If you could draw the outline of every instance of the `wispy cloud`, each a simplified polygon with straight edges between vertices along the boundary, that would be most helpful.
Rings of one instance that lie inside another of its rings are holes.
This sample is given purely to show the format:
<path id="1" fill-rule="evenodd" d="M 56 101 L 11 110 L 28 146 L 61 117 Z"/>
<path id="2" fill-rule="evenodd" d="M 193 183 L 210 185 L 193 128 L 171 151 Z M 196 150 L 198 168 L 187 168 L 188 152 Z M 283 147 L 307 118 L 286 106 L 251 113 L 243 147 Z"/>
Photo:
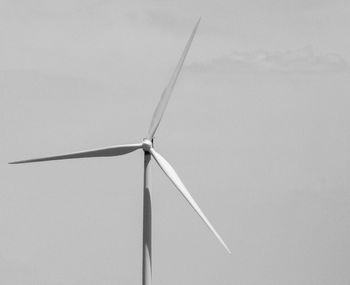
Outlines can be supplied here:
<path id="1" fill-rule="evenodd" d="M 193 63 L 188 66 L 188 69 L 194 72 L 214 73 L 253 73 L 262 72 L 266 73 L 270 72 L 277 73 L 321 73 L 348 72 L 350 68 L 349 64 L 340 56 L 336 54 L 315 54 L 312 47 L 306 47 L 301 49 L 275 52 L 264 51 L 246 52 L 234 52 L 230 54 L 221 56 L 208 61 L 198 62 Z"/>

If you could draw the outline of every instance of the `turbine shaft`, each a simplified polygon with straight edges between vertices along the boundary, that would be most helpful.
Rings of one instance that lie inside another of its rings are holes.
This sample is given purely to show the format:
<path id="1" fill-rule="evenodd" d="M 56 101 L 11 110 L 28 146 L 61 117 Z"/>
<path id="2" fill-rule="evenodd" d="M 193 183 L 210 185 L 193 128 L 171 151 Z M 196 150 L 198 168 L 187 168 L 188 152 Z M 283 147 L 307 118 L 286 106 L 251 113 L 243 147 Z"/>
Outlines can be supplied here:
<path id="1" fill-rule="evenodd" d="M 181 70 L 187 54 L 190 48 L 191 44 L 200 22 L 200 18 L 196 24 L 188 41 L 177 65 L 167 86 L 164 90 L 162 94 L 159 102 L 153 114 L 152 120 L 149 128 L 147 138 L 152 139 L 153 138 L 162 118 L 168 103 L 176 82 Z"/>
<path id="2" fill-rule="evenodd" d="M 26 163 L 39 162 L 56 160 L 83 158 L 100 157 L 117 156 L 129 153 L 143 147 L 142 144 L 127 144 L 125 145 L 113 146 L 102 148 L 83 151 L 71 153 L 60 155 L 45 157 L 38 158 L 25 160 L 11 162 L 8 164 L 17 164 Z"/>
<path id="3" fill-rule="evenodd" d="M 152 148 L 151 147 L 150 151 L 152 155 L 160 167 L 184 197 L 192 207 L 202 219 L 213 233 L 215 236 L 227 251 L 229 253 L 231 253 L 231 251 L 223 240 L 211 224 L 189 192 L 182 182 L 177 174 L 171 165 L 158 153 Z"/>

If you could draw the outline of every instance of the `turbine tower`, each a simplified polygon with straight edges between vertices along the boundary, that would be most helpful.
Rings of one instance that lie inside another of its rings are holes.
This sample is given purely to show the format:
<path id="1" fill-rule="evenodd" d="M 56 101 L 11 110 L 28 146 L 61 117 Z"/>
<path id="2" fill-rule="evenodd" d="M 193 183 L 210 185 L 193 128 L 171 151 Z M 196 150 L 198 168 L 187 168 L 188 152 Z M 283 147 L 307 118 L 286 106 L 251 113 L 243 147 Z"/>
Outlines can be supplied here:
<path id="1" fill-rule="evenodd" d="M 17 164 L 58 160 L 82 158 L 102 157 L 117 156 L 126 154 L 141 148 L 144 152 L 144 189 L 143 212 L 143 248 L 142 271 L 142 285 L 151 285 L 152 275 L 152 236 L 151 232 L 152 214 L 150 186 L 149 175 L 150 177 L 150 162 L 152 157 L 187 201 L 192 207 L 227 251 L 229 254 L 230 252 L 228 247 L 209 221 L 182 182 L 173 168 L 153 147 L 153 139 L 168 103 L 176 82 L 179 75 L 197 29 L 200 22 L 200 18 L 195 26 L 176 67 L 167 86 L 162 93 L 160 100 L 154 112 L 146 138 L 140 143 L 133 144 L 119 145 L 102 148 L 59 155 L 39 158 L 10 162 L 10 164 Z"/>

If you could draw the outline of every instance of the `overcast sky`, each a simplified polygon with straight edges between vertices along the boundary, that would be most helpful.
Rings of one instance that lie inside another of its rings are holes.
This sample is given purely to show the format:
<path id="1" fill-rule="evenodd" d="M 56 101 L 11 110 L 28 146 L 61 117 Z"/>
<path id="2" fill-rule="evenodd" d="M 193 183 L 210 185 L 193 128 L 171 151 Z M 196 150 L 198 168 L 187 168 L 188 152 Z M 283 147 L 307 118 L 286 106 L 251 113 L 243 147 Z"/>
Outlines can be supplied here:
<path id="1" fill-rule="evenodd" d="M 197 19 L 201 16 L 202 20 L 181 75 L 155 139 L 155 147 L 174 167 L 203 210 L 231 249 L 232 254 L 228 255 L 208 229 L 157 166 L 152 161 L 153 235 L 153 284 L 242 284 L 344 285 L 350 283 L 350 175 L 349 79 L 350 73 L 349 2 L 344 0 L 191 1 L 33 0 L 0 0 L 0 127 L 3 133 L 1 142 L 0 219 L 0 284 L 58 285 L 141 284 L 143 151 L 138 151 L 122 157 L 73 160 L 25 165 L 7 165 L 8 161 L 140 141 L 146 134 L 153 111 Z"/>

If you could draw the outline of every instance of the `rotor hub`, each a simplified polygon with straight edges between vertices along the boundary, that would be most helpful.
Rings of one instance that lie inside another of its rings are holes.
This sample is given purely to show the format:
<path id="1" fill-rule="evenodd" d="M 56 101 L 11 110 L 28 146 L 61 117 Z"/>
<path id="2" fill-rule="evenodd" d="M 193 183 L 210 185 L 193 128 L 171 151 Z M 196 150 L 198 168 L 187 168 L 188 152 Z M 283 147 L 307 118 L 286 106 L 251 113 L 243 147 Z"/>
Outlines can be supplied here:
<path id="1" fill-rule="evenodd" d="M 152 147 L 153 146 L 152 141 L 151 141 L 148 139 L 143 139 L 142 146 L 143 150 L 149 152 Z"/>

